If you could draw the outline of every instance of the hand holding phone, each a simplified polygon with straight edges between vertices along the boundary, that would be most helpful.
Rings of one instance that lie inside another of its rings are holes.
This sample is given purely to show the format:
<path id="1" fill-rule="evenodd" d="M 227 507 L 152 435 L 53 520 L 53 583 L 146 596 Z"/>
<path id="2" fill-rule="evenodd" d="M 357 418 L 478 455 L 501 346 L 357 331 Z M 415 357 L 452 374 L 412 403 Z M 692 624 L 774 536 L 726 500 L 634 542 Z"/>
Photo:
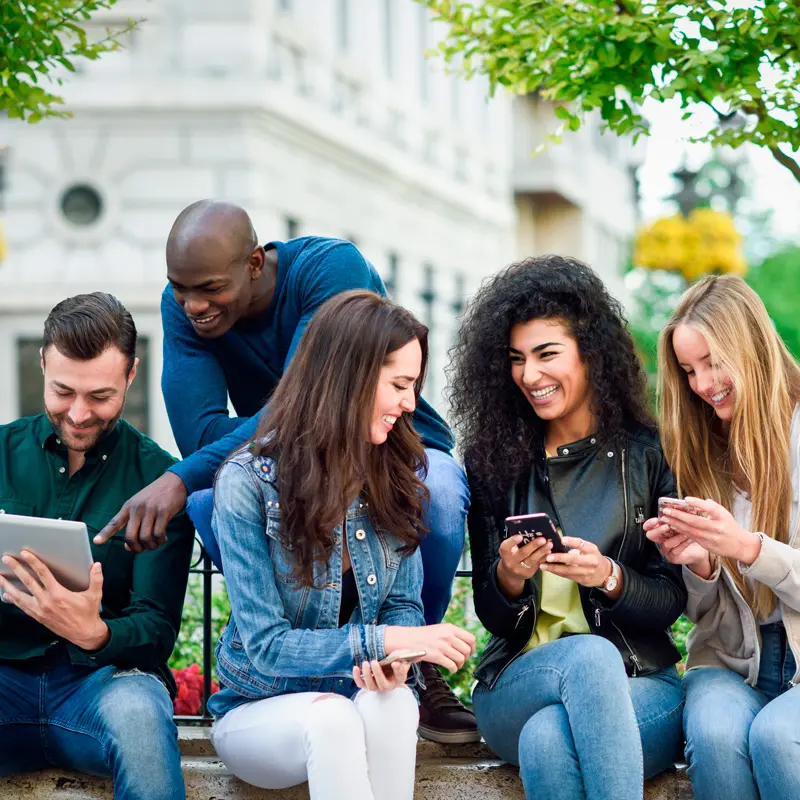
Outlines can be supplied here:
<path id="1" fill-rule="evenodd" d="M 402 661 L 408 663 L 413 663 L 422 659 L 428 652 L 423 649 L 418 650 L 397 650 L 378 662 L 381 667 L 386 668 L 396 661 Z"/>
<path id="2" fill-rule="evenodd" d="M 522 545 L 528 544 L 536 538 L 543 538 L 550 542 L 552 546 L 551 552 L 558 553 L 565 553 L 569 550 L 563 543 L 556 527 L 549 515 L 545 513 L 534 513 L 525 515 L 513 516 L 506 518 L 506 538 L 518 534 L 522 535 Z"/>
<path id="3" fill-rule="evenodd" d="M 664 510 L 667 507 L 676 509 L 691 515 L 703 517 L 707 516 L 704 512 L 692 506 L 684 499 L 669 497 L 659 497 L 658 502 L 658 516 L 660 520 L 665 519 Z M 670 526 L 670 535 L 675 535 L 675 530 Z"/>

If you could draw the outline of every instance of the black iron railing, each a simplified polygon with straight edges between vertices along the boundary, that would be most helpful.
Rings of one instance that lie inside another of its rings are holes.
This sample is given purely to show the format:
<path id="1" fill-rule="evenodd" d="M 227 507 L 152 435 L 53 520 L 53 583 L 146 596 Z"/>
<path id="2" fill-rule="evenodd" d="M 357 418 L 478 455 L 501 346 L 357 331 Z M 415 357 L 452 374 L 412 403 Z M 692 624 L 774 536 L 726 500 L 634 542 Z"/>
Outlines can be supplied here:
<path id="1" fill-rule="evenodd" d="M 175 716 L 175 722 L 179 724 L 210 724 L 212 719 L 207 710 L 207 702 L 212 692 L 212 654 L 216 644 L 213 640 L 212 625 L 212 608 L 213 576 L 222 574 L 214 565 L 198 537 L 196 541 L 200 551 L 189 569 L 190 575 L 197 574 L 202 575 L 202 659 L 203 689 L 201 715 L 185 715 Z M 454 577 L 471 577 L 471 570 L 459 569 Z"/>

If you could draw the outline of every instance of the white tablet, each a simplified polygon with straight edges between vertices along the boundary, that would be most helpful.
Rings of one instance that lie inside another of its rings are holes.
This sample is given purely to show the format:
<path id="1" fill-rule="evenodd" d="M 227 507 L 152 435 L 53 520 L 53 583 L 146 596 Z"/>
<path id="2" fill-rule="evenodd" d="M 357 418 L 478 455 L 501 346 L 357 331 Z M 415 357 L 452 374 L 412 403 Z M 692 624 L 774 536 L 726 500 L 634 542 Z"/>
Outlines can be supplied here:
<path id="1" fill-rule="evenodd" d="M 15 515 L 3 513 L 0 517 L 0 555 L 11 555 L 19 559 L 22 549 L 29 550 L 42 560 L 61 584 L 72 591 L 85 591 L 89 586 L 89 572 L 93 562 L 86 525 L 82 522 Z M 0 561 L 0 574 L 22 589 L 26 591 L 11 569 Z"/>

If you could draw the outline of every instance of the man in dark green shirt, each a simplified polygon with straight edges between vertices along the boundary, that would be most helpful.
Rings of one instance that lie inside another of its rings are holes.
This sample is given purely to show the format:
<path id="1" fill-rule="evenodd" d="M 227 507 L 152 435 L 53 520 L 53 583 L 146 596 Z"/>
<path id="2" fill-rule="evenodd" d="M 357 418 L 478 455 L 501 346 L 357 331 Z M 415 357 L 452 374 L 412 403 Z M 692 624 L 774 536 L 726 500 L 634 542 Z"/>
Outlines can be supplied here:
<path id="1" fill-rule="evenodd" d="M 117 539 L 91 546 L 94 562 L 87 591 L 73 592 L 60 585 L 42 562 L 24 550 L 20 560 L 4 555 L 3 561 L 25 585 L 27 592 L 0 577 L 0 775 L 57 765 L 86 772 L 113 775 L 115 797 L 130 800 L 177 800 L 185 797 L 171 698 L 175 685 L 166 663 L 177 638 L 193 543 L 193 529 L 184 514 L 171 519 L 166 546 L 135 556 Z M 121 418 L 127 390 L 136 373 L 136 330 L 129 312 L 111 295 L 96 293 L 67 299 L 55 307 L 46 321 L 42 359 L 45 413 L 0 426 L 0 513 L 84 521 L 91 541 L 127 498 L 160 476 L 176 460 Z M 38 578 L 33 578 L 20 562 L 23 558 Z"/>

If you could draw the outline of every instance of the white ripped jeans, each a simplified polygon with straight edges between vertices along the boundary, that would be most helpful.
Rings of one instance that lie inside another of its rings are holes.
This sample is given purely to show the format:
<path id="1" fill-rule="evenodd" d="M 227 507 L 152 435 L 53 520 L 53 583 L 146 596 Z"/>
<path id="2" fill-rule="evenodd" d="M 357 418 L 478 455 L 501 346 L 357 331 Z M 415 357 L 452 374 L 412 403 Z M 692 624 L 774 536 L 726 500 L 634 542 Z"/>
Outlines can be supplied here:
<path id="1" fill-rule="evenodd" d="M 291 694 L 250 702 L 235 708 L 215 723 L 211 736 L 216 752 L 231 772 L 249 784 L 268 789 L 282 789 L 308 781 L 311 800 L 413 800 L 419 711 L 415 696 L 406 686 L 387 692 L 359 691 L 352 700 L 341 696 L 316 693 Z"/>

